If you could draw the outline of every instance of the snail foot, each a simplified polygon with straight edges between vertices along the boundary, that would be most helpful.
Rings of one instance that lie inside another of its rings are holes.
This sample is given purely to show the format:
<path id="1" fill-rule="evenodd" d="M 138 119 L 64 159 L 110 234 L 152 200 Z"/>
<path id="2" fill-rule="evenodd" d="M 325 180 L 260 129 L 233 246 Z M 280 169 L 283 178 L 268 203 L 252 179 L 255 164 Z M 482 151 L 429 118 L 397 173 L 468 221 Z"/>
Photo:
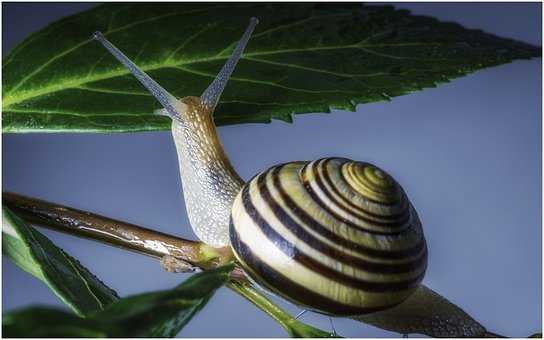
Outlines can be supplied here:
<path id="1" fill-rule="evenodd" d="M 176 273 L 185 273 L 194 272 L 197 268 L 191 264 L 185 261 L 170 255 L 166 255 L 161 258 L 160 263 L 163 269 L 169 272 Z"/>

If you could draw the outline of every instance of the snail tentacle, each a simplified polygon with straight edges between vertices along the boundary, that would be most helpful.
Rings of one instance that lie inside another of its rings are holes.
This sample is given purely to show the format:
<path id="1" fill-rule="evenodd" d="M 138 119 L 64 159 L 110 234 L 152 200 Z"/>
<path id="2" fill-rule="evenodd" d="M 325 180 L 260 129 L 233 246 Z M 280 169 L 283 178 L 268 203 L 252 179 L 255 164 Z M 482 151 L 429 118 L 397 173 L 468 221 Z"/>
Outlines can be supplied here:
<path id="1" fill-rule="evenodd" d="M 166 110 L 164 113 L 171 117 L 177 116 L 175 107 L 178 100 L 161 86 L 141 69 L 115 46 L 105 38 L 101 32 L 98 31 L 94 33 L 93 38 L 98 41 L 118 60 L 127 67 L 130 72 L 137 78 L 140 83 L 146 87 L 149 91 L 161 104 Z"/>
<path id="2" fill-rule="evenodd" d="M 242 37 L 238 42 L 232 54 L 214 80 L 202 94 L 200 98 L 203 104 L 213 110 L 217 104 L 222 93 L 228 81 L 238 62 L 241 57 L 255 27 L 258 23 L 258 18 L 252 17 L 248 26 Z"/>

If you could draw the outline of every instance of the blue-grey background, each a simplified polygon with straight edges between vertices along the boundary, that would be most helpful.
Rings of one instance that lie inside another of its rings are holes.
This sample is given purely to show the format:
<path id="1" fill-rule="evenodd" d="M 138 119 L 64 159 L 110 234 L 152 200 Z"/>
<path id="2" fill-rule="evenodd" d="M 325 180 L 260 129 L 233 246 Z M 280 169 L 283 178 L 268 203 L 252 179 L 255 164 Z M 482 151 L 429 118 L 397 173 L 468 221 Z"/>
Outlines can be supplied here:
<path id="1" fill-rule="evenodd" d="M 490 330 L 510 336 L 526 336 L 542 328 L 541 131 L 542 61 L 538 58 L 487 69 L 436 88 L 396 98 L 391 102 L 359 105 L 356 112 L 337 111 L 332 114 L 298 115 L 292 125 L 280 122 L 222 127 L 218 130 L 234 165 L 246 179 L 263 168 L 282 162 L 336 155 L 372 162 L 392 173 L 406 189 L 423 221 L 430 252 L 429 270 L 423 282 L 461 306 Z M 46 134 L 2 135 L 3 189 L 38 197 L 187 237 L 193 238 L 183 204 L 174 145 L 169 132 L 104 135 L 98 134 Z M 43 232 L 77 258 L 122 295 L 169 288 L 179 283 L 186 276 L 164 272 L 156 260 L 92 242 L 48 231 Z M 541 45 L 541 3 L 398 3 L 394 6 L 508 37 Z M 224 287 L 179 335 L 191 337 L 283 337 L 286 333 L 268 317 Z M 25 37 L 58 18 L 91 7 L 89 3 L 25 4 L 3 3 L 3 30 L 2 43 L 4 55 Z M 2 283 L 3 311 L 30 304 L 62 304 L 45 286 L 3 258 Z M 353 337 L 394 337 L 398 335 L 345 319 L 335 319 L 335 327 L 341 335 Z M 309 313 L 303 317 L 305 321 L 325 329 L 330 328 L 327 317 Z M 295 314 L 297 307 L 285 306 Z"/>

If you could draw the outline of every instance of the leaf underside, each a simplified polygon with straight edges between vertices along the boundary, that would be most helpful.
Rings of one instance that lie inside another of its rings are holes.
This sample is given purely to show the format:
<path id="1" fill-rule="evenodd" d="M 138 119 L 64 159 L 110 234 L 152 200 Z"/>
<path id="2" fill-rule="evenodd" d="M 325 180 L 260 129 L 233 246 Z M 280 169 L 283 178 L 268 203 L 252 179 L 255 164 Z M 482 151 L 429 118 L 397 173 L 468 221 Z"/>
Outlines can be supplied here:
<path id="1" fill-rule="evenodd" d="M 215 124 L 262 123 L 275 119 L 291 121 L 294 113 L 329 112 L 331 108 L 354 110 L 356 104 L 385 100 L 439 84 L 482 68 L 507 63 L 513 60 L 540 56 L 540 49 L 524 43 L 502 38 L 476 30 L 468 30 L 457 24 L 440 22 L 430 17 L 416 16 L 389 6 L 364 6 L 360 4 L 285 4 L 247 3 L 213 4 L 172 3 L 159 5 L 106 4 L 56 22 L 26 39 L 3 60 L 3 132 L 117 132 L 165 130 L 170 128 L 170 119 L 151 114 L 159 105 L 128 72 L 96 42 L 91 39 L 92 32 L 99 30 L 164 87 L 177 97 L 200 95 L 220 69 L 252 16 L 258 17 L 260 22 L 215 112 Z"/>
<path id="2" fill-rule="evenodd" d="M 46 283 L 53 292 L 75 312 L 80 315 L 87 315 L 96 311 L 102 310 L 118 299 L 117 293 L 103 283 L 87 269 L 71 256 L 61 249 L 57 247 L 46 237 L 21 219 L 7 208 L 3 206 L 2 227 L 2 248 L 3 254 L 10 258 L 13 262 L 24 270 Z"/>

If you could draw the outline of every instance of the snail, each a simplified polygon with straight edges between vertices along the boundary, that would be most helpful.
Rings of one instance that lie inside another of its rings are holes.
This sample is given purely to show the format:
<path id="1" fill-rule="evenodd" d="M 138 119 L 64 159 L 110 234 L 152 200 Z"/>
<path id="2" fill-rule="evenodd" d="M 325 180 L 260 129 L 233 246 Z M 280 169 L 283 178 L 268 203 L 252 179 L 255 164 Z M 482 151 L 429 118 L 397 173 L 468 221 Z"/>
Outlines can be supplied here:
<path id="1" fill-rule="evenodd" d="M 338 157 L 320 159 L 312 161 L 297 161 L 275 166 L 260 173 L 244 184 L 227 157 L 217 134 L 212 114 L 227 83 L 258 21 L 252 18 L 247 29 L 217 76 L 200 97 L 175 98 L 141 70 L 101 34 L 96 32 L 94 37 L 137 78 L 164 107 L 156 113 L 170 117 L 172 121 L 172 133 L 177 151 L 186 207 L 191 226 L 200 240 L 214 247 L 230 246 L 238 262 L 251 279 L 264 288 L 306 309 L 333 316 L 353 316 L 388 310 L 408 299 L 421 285 L 427 266 L 427 247 L 419 217 L 401 186 L 385 171 L 371 164 Z M 474 326 L 467 321 L 461 335 L 472 334 L 466 330 Z"/>

